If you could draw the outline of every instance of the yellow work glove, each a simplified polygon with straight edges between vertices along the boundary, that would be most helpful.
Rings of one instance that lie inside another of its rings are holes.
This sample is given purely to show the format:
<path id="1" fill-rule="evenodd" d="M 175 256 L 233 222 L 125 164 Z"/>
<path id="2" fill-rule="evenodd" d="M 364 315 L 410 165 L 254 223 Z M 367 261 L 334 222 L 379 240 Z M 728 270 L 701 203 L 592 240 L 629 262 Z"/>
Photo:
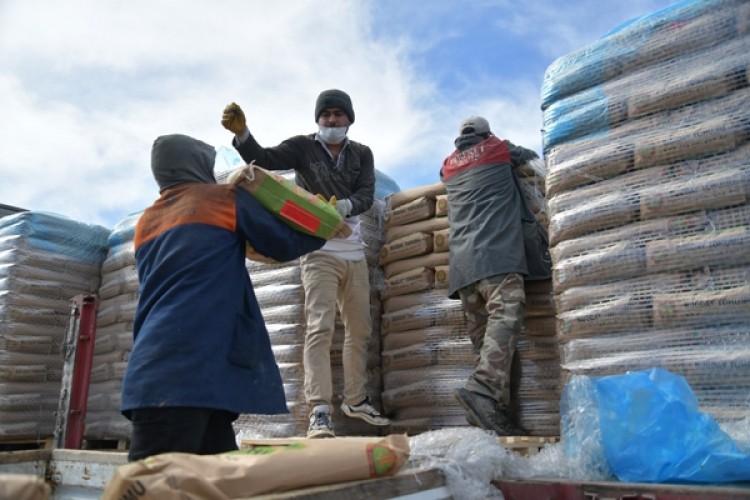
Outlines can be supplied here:
<path id="1" fill-rule="evenodd" d="M 317 194 L 314 196 L 320 200 L 329 204 L 335 207 L 337 202 L 335 195 L 331 196 L 330 200 L 326 200 L 325 196 L 321 194 Z"/>
<path id="2" fill-rule="evenodd" d="M 236 135 L 240 135 L 245 131 L 246 125 L 246 121 L 244 113 L 238 104 L 232 102 L 226 106 L 223 112 L 221 120 L 222 126 Z"/>

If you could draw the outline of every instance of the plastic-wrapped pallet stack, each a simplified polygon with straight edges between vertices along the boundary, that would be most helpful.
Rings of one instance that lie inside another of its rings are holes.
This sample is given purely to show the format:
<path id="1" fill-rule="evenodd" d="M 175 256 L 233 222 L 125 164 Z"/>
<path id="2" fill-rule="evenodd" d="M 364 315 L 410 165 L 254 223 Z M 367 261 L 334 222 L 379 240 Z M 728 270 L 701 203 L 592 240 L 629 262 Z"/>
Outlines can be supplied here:
<path id="1" fill-rule="evenodd" d="M 517 344 L 512 376 L 511 398 L 518 415 L 519 424 L 533 436 L 560 436 L 560 400 L 562 385 L 559 345 L 556 334 L 555 307 L 552 280 L 525 281 L 525 300 L 523 329 Z M 515 171 L 520 187 L 529 207 L 540 224 L 548 228 L 548 217 L 545 195 L 545 185 L 546 167 L 541 160 L 534 160 L 518 167 Z"/>
<path id="2" fill-rule="evenodd" d="M 110 230 L 100 226 L 82 223 L 55 214 L 40 212 L 24 212 L 0 218 L 0 357 L 3 361 L 0 373 L 0 440 L 43 439 L 53 436 L 57 409 L 60 400 L 63 363 L 61 348 L 66 334 L 72 306 L 71 300 L 74 296 L 96 294 L 100 279 L 100 268 L 106 254 L 106 241 Z"/>
<path id="3" fill-rule="evenodd" d="M 384 271 L 385 281 L 381 295 L 383 302 L 382 332 L 383 338 L 383 406 L 392 421 L 391 431 L 415 434 L 438 428 L 466 425 L 464 411 L 453 397 L 452 392 L 463 385 L 473 368 L 473 348 L 466 332 L 466 323 L 460 301 L 448 299 L 446 290 L 448 273 L 448 232 L 447 203 L 444 184 L 437 183 L 396 193 L 389 197 L 384 219 L 385 243 L 381 250 L 380 263 Z"/>
<path id="4" fill-rule="evenodd" d="M 266 325 L 283 381 L 289 414 L 268 416 L 264 415 L 241 415 L 235 424 L 235 428 L 241 433 L 242 437 L 287 437 L 303 435 L 307 428 L 307 413 L 303 389 L 304 372 L 303 363 L 303 350 L 305 330 L 304 311 L 304 292 L 301 281 L 299 259 L 288 262 L 276 264 L 247 260 L 246 264 Z"/>
<path id="5" fill-rule="evenodd" d="M 303 352 L 305 333 L 304 296 L 298 259 L 287 263 L 273 264 L 247 260 L 247 266 L 267 327 L 285 387 L 289 414 L 273 416 L 253 415 L 241 415 L 235 426 L 243 437 L 280 437 L 305 436 L 309 423 L 309 409 L 304 396 L 304 379 Z M 368 348 L 368 392 L 375 407 L 382 410 L 381 397 L 382 390 L 380 324 L 380 301 L 378 292 L 383 282 L 382 271 L 376 264 L 383 241 L 382 224 L 385 202 L 377 197 L 372 208 L 360 216 L 362 236 L 367 246 L 366 251 L 371 289 L 371 314 L 373 322 L 372 338 Z M 365 435 L 379 435 L 383 429 L 344 416 L 339 409 L 343 387 L 343 364 L 342 353 L 344 338 L 344 328 L 338 313 L 331 349 L 331 371 L 334 393 L 332 418 L 336 434 L 340 436 Z M 395 182 L 386 175 L 376 170 L 376 196 L 386 196 L 398 188 Z M 283 172 L 284 177 L 291 178 L 293 173 Z"/>
<path id="6" fill-rule="evenodd" d="M 133 325 L 139 294 L 139 280 L 135 263 L 134 236 L 136 224 L 141 214 L 137 213 L 125 217 L 116 224 L 109 236 L 107 255 L 102 265 L 97 318 L 97 332 L 92 367 L 84 437 L 88 440 L 123 440 L 131 438 L 132 424 L 120 412 L 121 386 L 133 342 Z"/>
<path id="7" fill-rule="evenodd" d="M 542 95 L 545 126 L 545 151 L 549 172 L 546 180 L 558 323 L 564 374 L 604 375 L 659 366 L 686 377 L 704 410 L 720 421 L 746 417 L 750 391 L 750 203 L 750 85 L 750 3 L 746 0 L 684 1 L 626 24 L 592 44 L 557 60 L 547 69 Z"/>

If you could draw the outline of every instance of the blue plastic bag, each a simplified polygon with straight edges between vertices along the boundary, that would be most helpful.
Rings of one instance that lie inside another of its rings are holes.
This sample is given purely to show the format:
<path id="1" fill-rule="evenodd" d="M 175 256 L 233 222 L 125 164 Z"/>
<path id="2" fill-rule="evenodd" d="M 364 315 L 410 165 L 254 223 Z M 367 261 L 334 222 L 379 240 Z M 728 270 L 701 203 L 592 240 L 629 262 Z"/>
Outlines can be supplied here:
<path id="1" fill-rule="evenodd" d="M 655 482 L 724 483 L 750 480 L 750 455 L 743 453 L 732 439 L 720 429 L 712 416 L 699 412 L 697 400 L 685 378 L 658 367 L 614 376 L 602 377 L 596 383 L 596 395 L 598 403 L 602 443 L 607 461 L 614 474 L 622 481 L 635 482 Z"/>

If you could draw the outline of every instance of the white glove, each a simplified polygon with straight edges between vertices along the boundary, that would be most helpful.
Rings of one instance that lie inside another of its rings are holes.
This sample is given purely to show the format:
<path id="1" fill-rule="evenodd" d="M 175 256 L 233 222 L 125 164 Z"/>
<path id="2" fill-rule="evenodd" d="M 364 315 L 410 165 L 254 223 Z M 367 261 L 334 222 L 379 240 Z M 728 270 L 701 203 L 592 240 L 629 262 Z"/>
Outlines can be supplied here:
<path id="1" fill-rule="evenodd" d="M 350 215 L 352 208 L 352 204 L 350 200 L 346 199 L 336 200 L 335 208 L 341 217 L 344 218 L 348 217 Z"/>

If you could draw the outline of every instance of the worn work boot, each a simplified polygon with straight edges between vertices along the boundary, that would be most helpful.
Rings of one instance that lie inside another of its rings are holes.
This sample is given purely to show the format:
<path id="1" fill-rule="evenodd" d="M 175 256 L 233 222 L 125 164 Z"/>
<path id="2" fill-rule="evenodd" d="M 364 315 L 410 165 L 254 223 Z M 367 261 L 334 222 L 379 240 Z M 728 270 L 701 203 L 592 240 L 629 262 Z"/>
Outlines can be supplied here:
<path id="1" fill-rule="evenodd" d="M 310 421 L 307 433 L 307 438 L 331 438 L 335 437 L 330 413 L 330 409 L 328 405 L 316 405 L 310 415 Z"/>
<path id="2" fill-rule="evenodd" d="M 510 413 L 501 406 L 497 406 L 493 422 L 493 429 L 498 436 L 525 436 L 529 433 L 516 424 L 514 420 L 510 415 Z"/>
<path id="3" fill-rule="evenodd" d="M 375 426 L 386 426 L 390 424 L 390 420 L 386 417 L 382 416 L 371 404 L 369 397 L 367 397 L 361 404 L 357 405 L 342 404 L 341 408 L 344 414 L 352 418 L 357 418 L 363 420 L 368 423 Z"/>
<path id="4" fill-rule="evenodd" d="M 468 423 L 486 430 L 493 430 L 493 420 L 495 413 L 495 401 L 485 396 L 474 393 L 463 388 L 460 388 L 454 391 L 454 396 L 466 412 L 466 418 Z"/>
<path id="5" fill-rule="evenodd" d="M 522 436 L 527 435 L 527 432 L 515 424 L 507 411 L 498 407 L 496 402 L 488 397 L 477 394 L 462 388 L 454 390 L 454 396 L 466 411 L 466 419 L 469 424 L 487 430 L 494 432 L 499 436 Z"/>

